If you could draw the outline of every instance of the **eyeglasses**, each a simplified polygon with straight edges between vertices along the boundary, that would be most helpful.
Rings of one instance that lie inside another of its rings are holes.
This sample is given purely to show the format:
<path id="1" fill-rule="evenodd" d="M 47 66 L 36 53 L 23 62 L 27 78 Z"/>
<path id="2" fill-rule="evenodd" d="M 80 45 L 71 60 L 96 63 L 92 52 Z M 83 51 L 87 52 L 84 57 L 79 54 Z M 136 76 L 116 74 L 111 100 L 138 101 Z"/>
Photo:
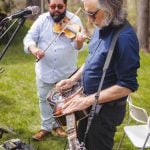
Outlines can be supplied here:
<path id="1" fill-rule="evenodd" d="M 85 15 L 92 17 L 94 20 L 96 15 L 99 11 L 101 10 L 99 9 L 98 8 L 95 12 L 91 12 L 85 11 L 83 8 L 82 11 Z"/>
<path id="2" fill-rule="evenodd" d="M 59 9 L 63 9 L 64 7 L 64 5 L 60 4 L 55 5 L 57 4 L 54 4 L 50 5 L 51 10 L 52 9 L 56 9 L 56 7 Z"/>

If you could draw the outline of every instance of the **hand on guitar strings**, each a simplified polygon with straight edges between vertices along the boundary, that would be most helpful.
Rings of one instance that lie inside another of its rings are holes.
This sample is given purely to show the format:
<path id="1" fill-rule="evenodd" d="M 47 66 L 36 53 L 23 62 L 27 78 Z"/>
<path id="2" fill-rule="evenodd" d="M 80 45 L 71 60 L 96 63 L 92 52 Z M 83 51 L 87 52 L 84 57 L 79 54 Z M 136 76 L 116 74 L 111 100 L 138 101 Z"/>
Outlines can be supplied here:
<path id="1" fill-rule="evenodd" d="M 87 108 L 91 105 L 91 100 L 86 97 L 84 97 L 84 96 L 80 94 L 76 94 L 76 95 L 70 98 L 66 99 L 67 102 L 63 105 L 62 109 L 62 113 L 64 114 L 68 114 L 78 111 L 83 110 Z"/>
<path id="2" fill-rule="evenodd" d="M 69 79 L 64 79 L 66 80 L 62 80 L 56 84 L 55 88 L 60 92 L 62 92 L 67 89 L 71 88 L 75 83 L 71 80 Z"/>

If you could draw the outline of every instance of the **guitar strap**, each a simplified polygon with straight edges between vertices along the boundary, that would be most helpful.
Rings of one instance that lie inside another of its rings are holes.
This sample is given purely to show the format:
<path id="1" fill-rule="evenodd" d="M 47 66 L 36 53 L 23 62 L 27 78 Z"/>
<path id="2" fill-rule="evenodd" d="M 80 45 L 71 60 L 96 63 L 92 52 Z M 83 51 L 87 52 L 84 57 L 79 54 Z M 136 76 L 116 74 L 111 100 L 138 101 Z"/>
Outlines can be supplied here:
<path id="1" fill-rule="evenodd" d="M 90 128 L 92 121 L 94 117 L 94 115 L 96 115 L 100 112 L 100 108 L 101 109 L 103 105 L 99 105 L 98 102 L 100 95 L 100 94 L 104 80 L 106 73 L 107 70 L 109 66 L 114 50 L 118 37 L 120 32 L 128 26 L 129 26 L 129 22 L 126 20 L 125 24 L 121 26 L 120 27 L 119 29 L 115 30 L 112 36 L 112 39 L 109 49 L 105 62 L 103 69 L 103 72 L 101 80 L 99 84 L 99 86 L 95 96 L 95 100 L 94 104 L 93 104 L 90 112 L 88 118 L 87 126 L 83 141 L 81 144 L 84 148 L 85 146 L 85 142 L 87 135 L 88 132 Z"/>

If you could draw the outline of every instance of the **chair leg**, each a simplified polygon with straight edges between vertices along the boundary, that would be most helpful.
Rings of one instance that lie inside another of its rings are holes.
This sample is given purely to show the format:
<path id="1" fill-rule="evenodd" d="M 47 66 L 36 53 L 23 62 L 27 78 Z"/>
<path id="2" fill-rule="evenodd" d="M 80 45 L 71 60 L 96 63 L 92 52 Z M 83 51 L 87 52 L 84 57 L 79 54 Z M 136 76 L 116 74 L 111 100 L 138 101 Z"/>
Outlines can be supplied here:
<path id="1" fill-rule="evenodd" d="M 121 146 L 125 136 L 126 135 L 125 132 L 124 132 L 118 145 L 117 150 L 119 150 Z M 127 111 L 128 115 L 127 114 L 128 118 L 127 121 L 127 125 L 129 125 L 131 121 L 130 113 L 131 112 Z M 130 97 L 129 96 L 129 98 L 130 98 Z M 128 107 L 128 109 L 129 109 L 129 108 Z"/>
<path id="2" fill-rule="evenodd" d="M 124 132 L 120 141 L 118 145 L 117 150 L 119 150 L 121 146 L 125 136 L 125 132 Z"/>
<path id="3" fill-rule="evenodd" d="M 143 146 L 141 150 L 144 150 L 147 142 L 150 136 L 150 132 L 147 136 Z"/>

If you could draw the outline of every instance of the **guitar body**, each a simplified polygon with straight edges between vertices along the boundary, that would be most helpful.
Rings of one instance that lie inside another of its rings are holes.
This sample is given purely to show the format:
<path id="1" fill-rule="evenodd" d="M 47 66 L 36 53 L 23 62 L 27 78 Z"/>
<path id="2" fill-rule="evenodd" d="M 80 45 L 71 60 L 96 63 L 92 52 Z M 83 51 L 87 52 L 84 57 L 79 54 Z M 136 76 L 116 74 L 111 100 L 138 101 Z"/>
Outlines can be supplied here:
<path id="1" fill-rule="evenodd" d="M 48 102 L 52 108 L 53 110 L 53 115 L 58 123 L 62 126 L 66 126 L 67 125 L 66 122 L 66 115 L 63 115 L 62 110 L 61 112 L 62 108 L 61 110 L 63 104 L 70 98 L 82 92 L 82 89 L 79 82 L 76 83 L 78 84 L 76 84 L 70 89 L 66 90 L 61 93 L 54 89 L 50 91 L 50 92 L 47 97 Z M 78 111 L 74 113 L 75 115 L 75 117 L 76 121 L 80 120 L 88 116 L 88 114 L 87 110 L 81 110 L 83 111 Z"/>
<path id="2" fill-rule="evenodd" d="M 88 115 L 87 111 L 79 111 L 74 113 L 75 115 L 75 120 L 78 121 L 82 119 L 83 119 L 88 116 Z M 58 123 L 62 126 L 66 126 L 67 125 L 66 122 L 66 115 L 57 115 L 59 116 L 54 115 L 54 116 Z"/>
<path id="3" fill-rule="evenodd" d="M 77 136 L 76 127 L 76 121 L 80 120 L 88 116 L 88 114 L 86 110 L 78 111 L 77 112 L 65 115 L 63 115 L 62 110 L 62 106 L 70 99 L 76 95 L 82 93 L 82 89 L 79 82 L 78 82 L 70 89 L 66 90 L 61 93 L 54 89 L 50 91 L 50 92 L 47 97 L 48 102 L 52 108 L 53 110 L 53 116 L 54 116 L 56 121 L 58 122 L 60 126 L 67 126 L 67 131 L 66 129 L 67 134 L 68 144 L 68 150 L 86 150 L 85 146 L 79 143 Z"/>

